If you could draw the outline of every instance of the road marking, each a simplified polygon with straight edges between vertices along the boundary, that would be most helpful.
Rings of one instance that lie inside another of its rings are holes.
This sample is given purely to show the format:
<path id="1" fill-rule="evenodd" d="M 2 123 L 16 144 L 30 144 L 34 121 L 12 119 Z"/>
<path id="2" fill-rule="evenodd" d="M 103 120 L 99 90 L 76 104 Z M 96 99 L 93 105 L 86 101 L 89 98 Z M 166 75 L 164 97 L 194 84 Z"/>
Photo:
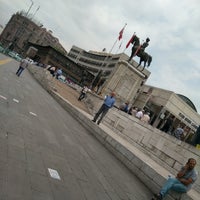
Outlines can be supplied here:
<path id="1" fill-rule="evenodd" d="M 32 112 L 30 112 L 28 113 L 34 116 L 36 116 L 38 115 Z"/>
<path id="2" fill-rule="evenodd" d="M 0 94 L 0 98 L 5 99 L 3 100 L 7 100 L 7 98 L 1 95 Z"/>
<path id="3" fill-rule="evenodd" d="M 49 168 L 48 169 L 49 173 L 52 178 L 56 179 L 61 180 L 61 179 L 57 171 L 53 169 Z"/>
<path id="4" fill-rule="evenodd" d="M 0 60 L 0 65 L 6 64 L 7 63 L 13 60 L 9 58 L 10 59 L 6 59 Z"/>
<path id="5" fill-rule="evenodd" d="M 13 101 L 17 103 L 19 103 L 19 100 L 18 100 L 14 98 L 13 97 Z"/>

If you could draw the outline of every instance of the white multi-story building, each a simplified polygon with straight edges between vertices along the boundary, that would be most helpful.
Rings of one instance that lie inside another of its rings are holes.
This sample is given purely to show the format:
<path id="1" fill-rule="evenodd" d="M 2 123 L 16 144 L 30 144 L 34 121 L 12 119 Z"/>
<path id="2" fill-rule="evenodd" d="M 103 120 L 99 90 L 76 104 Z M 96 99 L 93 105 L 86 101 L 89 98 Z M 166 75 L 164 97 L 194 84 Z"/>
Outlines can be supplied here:
<path id="1" fill-rule="evenodd" d="M 118 64 L 120 60 L 128 60 L 129 57 L 126 54 L 122 53 L 118 54 L 114 54 L 108 53 L 104 51 L 99 52 L 95 51 L 86 51 L 76 46 L 72 46 L 67 56 L 72 60 L 77 63 L 84 67 L 89 71 L 95 75 L 97 75 L 99 72 L 101 70 L 104 76 L 107 77 L 108 77 L 117 65 Z M 147 76 L 151 75 L 150 74 L 147 70 L 143 70 L 146 75 Z M 134 61 L 132 61 L 132 65 L 137 66 L 135 65 L 139 65 Z"/>

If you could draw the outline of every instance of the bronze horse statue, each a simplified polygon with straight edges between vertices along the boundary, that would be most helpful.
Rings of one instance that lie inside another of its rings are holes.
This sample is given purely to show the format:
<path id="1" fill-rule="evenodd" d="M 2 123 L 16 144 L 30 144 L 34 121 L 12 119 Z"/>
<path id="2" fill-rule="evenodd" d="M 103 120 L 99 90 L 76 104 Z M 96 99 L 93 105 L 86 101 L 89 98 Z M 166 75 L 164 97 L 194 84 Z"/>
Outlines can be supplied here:
<path id="1" fill-rule="evenodd" d="M 152 61 L 152 56 L 145 52 L 140 52 L 142 53 L 138 53 L 138 55 L 140 58 L 140 60 L 138 66 L 135 68 L 138 68 L 141 64 L 143 61 L 144 63 L 142 70 L 143 71 L 146 66 L 147 63 L 147 67 L 149 67 Z"/>
<path id="2" fill-rule="evenodd" d="M 145 52 L 145 48 L 149 45 L 148 43 L 150 40 L 148 37 L 145 42 L 141 45 L 140 46 L 140 41 L 138 37 L 136 35 L 134 36 L 133 37 L 133 38 L 131 42 L 133 44 L 132 51 L 131 55 L 128 61 L 129 63 L 133 57 L 137 55 L 139 58 L 140 56 L 140 60 L 138 65 L 137 68 L 142 64 L 143 61 L 144 63 L 143 67 L 142 72 L 146 66 L 147 63 L 147 67 L 149 67 L 152 61 L 152 56 Z"/>

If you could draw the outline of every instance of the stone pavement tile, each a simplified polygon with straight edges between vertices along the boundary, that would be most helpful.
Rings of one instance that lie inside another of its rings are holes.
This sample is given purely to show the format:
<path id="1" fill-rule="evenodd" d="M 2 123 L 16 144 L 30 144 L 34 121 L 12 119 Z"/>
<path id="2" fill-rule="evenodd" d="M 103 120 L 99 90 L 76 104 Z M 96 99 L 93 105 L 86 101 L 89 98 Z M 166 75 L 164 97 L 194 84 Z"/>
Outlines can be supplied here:
<path id="1" fill-rule="evenodd" d="M 152 197 L 148 197 L 144 198 L 146 197 L 141 193 L 141 194 L 136 193 L 138 194 L 132 193 L 126 193 L 129 199 L 132 200 L 142 200 L 147 199 L 147 200 L 151 198 Z"/>
<path id="2" fill-rule="evenodd" d="M 0 161 L 0 180 L 2 181 L 6 181 L 7 179 L 7 172 L 8 168 L 7 170 L 8 166 L 7 162 L 4 162 Z"/>
<path id="3" fill-rule="evenodd" d="M 100 199 L 106 200 L 110 200 L 110 198 L 107 192 L 105 192 L 107 191 L 102 189 L 96 190 L 95 189 L 97 188 L 93 187 L 93 186 L 90 182 L 86 181 L 79 180 L 80 186 L 83 191 L 85 195 L 87 200 L 102 200 Z"/>
<path id="4" fill-rule="evenodd" d="M 74 159 L 72 159 L 68 161 L 70 166 L 72 170 L 72 172 L 76 177 L 78 179 L 82 180 L 87 181 L 88 179 L 81 166 L 81 162 Z"/>
<path id="5" fill-rule="evenodd" d="M 79 179 L 77 179 L 75 175 L 72 173 L 67 173 L 69 174 L 64 174 L 62 178 L 65 186 L 69 188 L 74 192 L 78 191 L 79 192 L 83 194 L 83 192 L 80 187 L 79 183 Z"/>
<path id="6" fill-rule="evenodd" d="M 96 191 L 95 190 L 96 195 L 96 199 L 100 200 L 104 199 L 102 200 L 111 200 L 109 193 L 105 190 L 103 191 L 98 191 L 100 190 Z"/>
<path id="7" fill-rule="evenodd" d="M 12 159 L 8 159 L 8 161 L 6 162 L 0 162 L 0 185 L 0 197 L 7 195 L 8 195 L 10 199 L 12 196 L 13 198 L 12 193 L 16 193 L 16 195 L 21 196 L 26 195 L 27 197 L 30 193 L 30 190 L 29 179 L 26 172 L 26 165 L 24 162 Z"/>
<path id="8" fill-rule="evenodd" d="M 0 180 L 0 199 L 6 199 L 7 191 L 7 184 L 6 179 L 1 177 Z M 1 175 L 1 171 L 0 174 L 1 176 L 3 173 Z"/>
<path id="9" fill-rule="evenodd" d="M 0 139 L 5 139 L 7 136 L 7 131 L 4 129 L 6 128 L 2 126 L 4 126 L 1 122 L 0 124 Z M 0 118 L 0 123 L 1 121 L 1 116 Z"/>
<path id="10" fill-rule="evenodd" d="M 60 156 L 42 154 L 44 162 L 45 168 L 47 169 L 49 168 L 54 169 L 58 171 L 60 175 L 68 174 L 68 173 L 72 172 L 72 170 L 70 166 L 68 161 L 63 157 L 58 157 Z"/>
<path id="11" fill-rule="evenodd" d="M 7 178 L 8 176 L 7 183 L 7 191 L 8 199 L 11 199 L 15 197 L 16 199 L 21 197 L 21 199 L 29 199 L 31 195 L 31 188 L 30 181 L 29 177 L 27 173 L 27 170 L 22 168 L 15 168 L 15 166 L 11 167 L 9 165 L 8 171 Z"/>
<path id="12" fill-rule="evenodd" d="M 28 150 L 32 152 L 38 153 L 42 152 L 41 151 L 40 145 L 37 143 L 35 136 L 31 133 L 25 132 L 24 134 L 23 132 L 23 137 L 24 141 L 25 145 L 24 143 L 26 151 Z"/>
<path id="13" fill-rule="evenodd" d="M 119 198 L 125 200 L 129 200 L 128 196 L 124 190 L 123 183 L 124 182 L 120 182 L 120 184 L 118 180 L 114 180 L 114 178 L 112 178 L 108 177 L 107 180 L 110 185 L 112 185 L 113 188 L 115 192 Z"/>
<path id="14" fill-rule="evenodd" d="M 24 148 L 24 142 L 23 138 L 20 137 L 20 136 L 13 134 L 9 134 L 8 132 L 8 145 L 14 145 L 20 148 Z"/>
<path id="15" fill-rule="evenodd" d="M 109 191 L 108 193 L 108 197 L 109 196 L 111 200 L 121 200 L 121 198 L 115 193 L 117 192 L 113 192 Z"/>
<path id="16" fill-rule="evenodd" d="M 81 146 L 80 144 L 79 146 L 79 143 L 75 145 L 66 145 L 64 148 L 64 153 L 66 160 L 68 160 L 69 163 L 72 160 L 74 160 L 74 162 L 79 162 L 85 157 L 81 152 L 80 150 Z"/>
<path id="17" fill-rule="evenodd" d="M 54 191 L 57 187 L 63 194 L 63 187 L 65 191 L 64 194 L 66 193 L 70 200 L 72 199 L 76 200 L 77 199 L 81 199 L 85 200 L 84 194 L 80 186 L 78 181 L 74 175 L 75 174 L 69 173 L 67 174 L 61 175 L 61 180 L 59 180 L 52 178 L 49 179 L 54 192 L 55 193 L 58 195 L 56 191 Z"/>
<path id="18" fill-rule="evenodd" d="M 31 152 L 30 150 L 26 150 L 27 164 L 28 170 L 34 172 L 38 174 L 45 175 L 45 176 L 47 175 L 47 171 L 45 167 L 44 163 L 42 159 L 42 157 L 40 153 Z"/>
<path id="19" fill-rule="evenodd" d="M 52 196 L 52 192 L 50 182 L 48 177 L 46 176 L 45 176 L 32 172 L 29 171 L 30 180 L 31 188 L 34 190 L 38 191 L 42 193 L 44 193 L 50 196 Z"/>
<path id="20" fill-rule="evenodd" d="M 111 163 L 107 162 L 104 162 L 104 158 L 102 157 L 101 161 L 97 159 L 93 160 L 94 165 L 98 166 L 98 168 L 104 176 L 105 177 L 112 177 L 112 172 L 109 167 L 110 164 L 112 164 L 112 162 Z M 112 160 L 112 158 L 110 159 Z M 114 166 L 113 164 L 112 166 Z"/>
<path id="21" fill-rule="evenodd" d="M 3 161 L 1 162 L 6 162 L 7 160 L 8 154 L 8 150 L 7 139 L 5 136 L 4 138 L 0 138 L 0 162 Z"/>
<path id="22" fill-rule="evenodd" d="M 14 145 L 9 145 L 8 148 L 8 158 L 12 158 L 20 161 L 24 161 L 25 162 L 26 160 L 25 149 L 20 147 L 18 147 Z"/>
<path id="23" fill-rule="evenodd" d="M 92 160 L 88 160 L 88 159 L 84 162 L 89 162 L 90 166 L 90 168 L 84 168 L 84 172 L 86 173 L 89 180 L 90 181 L 92 181 L 96 183 L 98 179 L 98 184 L 96 184 L 100 189 L 101 187 L 105 189 L 105 190 L 110 192 L 114 192 L 114 190 L 112 186 L 108 183 L 106 175 L 102 169 L 99 165 L 95 165 L 97 164 Z M 95 180 L 92 179 L 96 178 L 95 179 Z M 110 174 L 111 176 L 111 173 Z"/>
<path id="24" fill-rule="evenodd" d="M 8 135 L 10 134 L 14 134 L 18 136 L 22 136 L 22 122 L 19 116 L 19 120 L 17 117 L 16 119 L 16 115 L 9 114 L 8 116 L 4 116 L 5 121 L 6 133 L 7 131 Z"/>
<path id="25" fill-rule="evenodd" d="M 63 151 L 63 147 L 54 145 L 46 142 L 47 140 L 46 138 L 46 141 L 42 143 L 42 141 L 38 141 L 37 142 L 39 145 L 40 151 L 43 157 L 45 157 L 49 155 L 55 155 L 53 156 L 63 157 L 64 153 Z M 39 138 L 37 139 L 39 140 Z"/>
<path id="26" fill-rule="evenodd" d="M 52 184 L 53 196 L 54 194 L 54 200 L 68 200 L 66 199 L 73 200 L 89 200 L 84 197 L 83 193 L 81 193 L 78 191 L 71 190 L 71 188 L 69 188 L 56 184 Z"/>
<path id="27" fill-rule="evenodd" d="M 48 194 L 40 192 L 36 190 L 32 190 L 32 196 L 31 200 L 54 200 L 54 199 L 53 195 Z"/>
<path id="28" fill-rule="evenodd" d="M 104 189 L 108 189 L 105 186 L 109 187 L 110 190 L 112 190 L 111 186 L 110 188 L 109 185 L 110 184 L 105 185 L 105 184 L 104 185 L 101 183 L 105 183 L 109 183 L 104 180 L 104 181 L 105 182 L 101 182 L 100 176 L 101 178 L 101 171 L 96 169 L 96 166 L 90 165 L 92 166 L 88 167 L 89 165 L 86 166 L 86 164 L 82 164 L 82 166 L 81 166 L 83 170 L 87 177 L 89 183 L 93 185 L 93 188 L 97 191 Z"/>
<path id="29" fill-rule="evenodd" d="M 87 199 L 91 199 L 92 200 L 92 199 L 99 200 L 103 199 L 104 200 L 112 200 L 110 199 L 116 200 L 114 199 L 118 200 L 117 195 L 112 194 L 112 192 L 108 191 L 101 185 L 99 185 L 98 189 L 95 185 L 94 187 L 94 182 L 92 183 L 89 181 L 85 181 L 79 180 L 81 187 L 87 198 Z M 111 196 L 114 197 L 116 198 L 111 198 Z"/>
<path id="30" fill-rule="evenodd" d="M 27 163 L 23 161 L 14 159 L 12 158 L 8 158 L 7 163 L 7 169 L 11 171 L 13 170 L 17 172 L 18 168 L 20 170 L 25 170 L 23 171 L 27 170 Z"/>

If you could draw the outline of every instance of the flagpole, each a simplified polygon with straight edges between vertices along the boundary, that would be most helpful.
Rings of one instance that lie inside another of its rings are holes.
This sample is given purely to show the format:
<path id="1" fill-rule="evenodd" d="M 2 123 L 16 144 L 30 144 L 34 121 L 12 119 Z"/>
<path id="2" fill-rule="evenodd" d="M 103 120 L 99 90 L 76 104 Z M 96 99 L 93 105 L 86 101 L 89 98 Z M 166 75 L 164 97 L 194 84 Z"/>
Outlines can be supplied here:
<path id="1" fill-rule="evenodd" d="M 110 53 L 111 53 L 118 40 L 122 39 L 118 37 L 120 36 L 118 36 L 112 47 L 109 52 Z M 119 33 L 121 36 L 122 37 L 123 32 L 125 28 L 127 25 L 127 24 L 126 22 L 124 26 Z"/>
<path id="2" fill-rule="evenodd" d="M 109 55 L 111 53 L 118 40 L 117 38 L 109 52 Z"/>
<path id="3" fill-rule="evenodd" d="M 123 54 L 127 48 L 125 46 L 125 49 L 123 50 Z"/>
<path id="4" fill-rule="evenodd" d="M 122 45 L 123 41 L 120 43 L 118 50 L 117 48 L 115 55 L 116 54 L 117 54 Z"/>
<path id="5" fill-rule="evenodd" d="M 126 22 L 124 26 L 119 33 L 119 35 L 113 45 L 109 52 L 102 63 L 99 69 L 98 68 L 98 73 L 97 74 L 94 78 L 91 84 L 92 87 L 97 77 L 100 73 L 102 69 L 103 66 L 109 57 L 109 56 L 111 53 L 118 40 L 120 40 L 122 37 L 123 32 L 125 28 L 127 25 L 127 24 Z M 107 65 L 106 63 L 106 65 L 105 68 Z"/>

